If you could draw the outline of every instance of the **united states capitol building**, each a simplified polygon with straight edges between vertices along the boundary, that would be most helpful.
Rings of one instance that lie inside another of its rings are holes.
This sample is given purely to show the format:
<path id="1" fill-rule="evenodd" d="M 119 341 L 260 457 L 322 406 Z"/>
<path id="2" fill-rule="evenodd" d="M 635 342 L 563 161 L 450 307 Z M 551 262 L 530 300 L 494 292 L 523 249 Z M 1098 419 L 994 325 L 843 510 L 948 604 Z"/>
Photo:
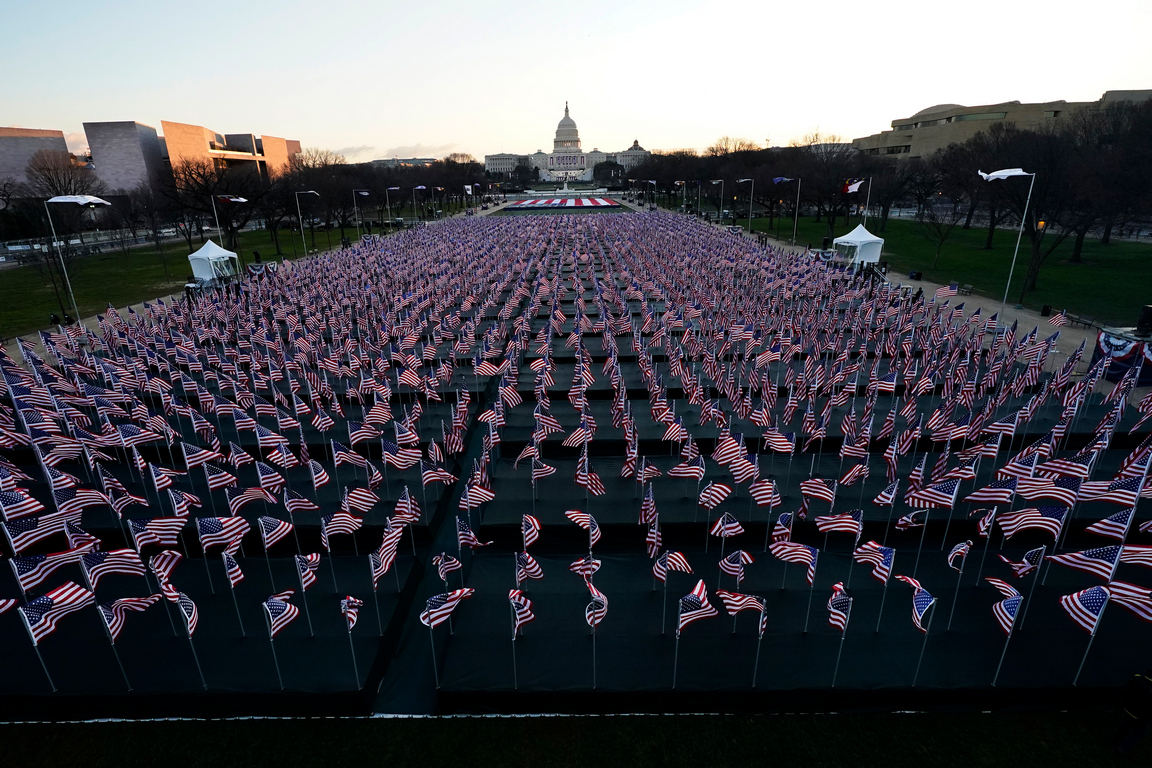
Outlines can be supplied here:
<path id="1" fill-rule="evenodd" d="M 506 153 L 485 155 L 485 171 L 493 173 L 511 174 L 521 164 L 539 170 L 542 179 L 552 181 L 579 180 L 592 180 L 595 166 L 603 162 L 616 162 L 627 171 L 645 161 L 652 154 L 640 146 L 636 140 L 629 149 L 618 152 L 604 152 L 597 149 L 587 152 L 582 151 L 577 125 L 571 117 L 566 103 L 563 117 L 557 125 L 552 153 L 539 150 L 529 155 Z"/>

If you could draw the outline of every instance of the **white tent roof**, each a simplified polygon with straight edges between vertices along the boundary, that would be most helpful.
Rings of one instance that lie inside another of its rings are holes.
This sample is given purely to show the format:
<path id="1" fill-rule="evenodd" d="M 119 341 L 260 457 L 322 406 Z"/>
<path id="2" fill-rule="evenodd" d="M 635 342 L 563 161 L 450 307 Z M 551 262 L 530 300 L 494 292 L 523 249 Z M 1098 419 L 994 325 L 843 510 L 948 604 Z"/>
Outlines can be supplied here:
<path id="1" fill-rule="evenodd" d="M 860 245 L 874 242 L 883 244 L 884 239 L 878 237 L 867 231 L 862 224 L 858 224 L 856 228 L 847 234 L 835 239 L 832 243 L 837 244 L 842 243 Z"/>
<path id="2" fill-rule="evenodd" d="M 866 230 L 862 224 L 858 224 L 856 228 L 845 235 L 835 239 L 832 243 L 843 253 L 857 263 L 875 263 L 879 261 L 884 241 Z"/>
<path id="3" fill-rule="evenodd" d="M 209 239 L 202 247 L 188 257 L 194 276 L 201 280 L 210 280 L 220 276 L 236 274 L 237 270 L 235 265 L 217 267 L 213 265 L 232 260 L 238 260 L 237 254 L 222 248 Z"/>

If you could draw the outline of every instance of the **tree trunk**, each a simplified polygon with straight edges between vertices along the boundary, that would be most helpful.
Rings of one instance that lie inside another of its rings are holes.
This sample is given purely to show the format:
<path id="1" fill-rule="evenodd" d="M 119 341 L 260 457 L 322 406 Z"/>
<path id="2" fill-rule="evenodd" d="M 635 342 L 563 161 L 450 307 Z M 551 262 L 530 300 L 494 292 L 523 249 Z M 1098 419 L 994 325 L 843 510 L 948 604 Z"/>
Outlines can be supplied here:
<path id="1" fill-rule="evenodd" d="M 881 219 L 879 229 L 880 232 L 885 232 L 889 218 L 891 207 L 891 203 L 884 203 L 881 207 Z"/>
<path id="2" fill-rule="evenodd" d="M 1029 234 L 1030 246 L 1030 256 L 1025 276 L 1018 303 L 1023 304 L 1024 297 L 1029 290 L 1036 290 L 1038 282 L 1038 274 L 1040 270 L 1041 262 L 1041 244 L 1038 238 L 1032 233 Z"/>
<path id="3" fill-rule="evenodd" d="M 942 249 L 943 243 L 942 240 L 937 243 L 937 246 L 935 256 L 932 266 L 934 268 L 937 266 Z"/>
<path id="4" fill-rule="evenodd" d="M 1104 232 L 1100 242 L 1102 245 L 1110 245 L 1111 234 L 1115 221 L 1115 217 L 1111 215 L 1106 218 Z"/>
<path id="5" fill-rule="evenodd" d="M 1082 264 L 1082 249 L 1084 241 L 1090 225 L 1086 224 L 1081 229 L 1077 230 L 1072 252 L 1069 263 L 1074 264 Z"/>
<path id="6" fill-rule="evenodd" d="M 993 205 L 989 205 L 989 220 L 985 244 L 982 250 L 991 250 L 993 246 L 993 240 L 996 229 L 997 221 L 996 209 Z"/>
<path id="7" fill-rule="evenodd" d="M 978 203 L 973 199 L 970 203 L 962 229 L 966 230 L 970 229 L 975 213 L 978 207 Z"/>

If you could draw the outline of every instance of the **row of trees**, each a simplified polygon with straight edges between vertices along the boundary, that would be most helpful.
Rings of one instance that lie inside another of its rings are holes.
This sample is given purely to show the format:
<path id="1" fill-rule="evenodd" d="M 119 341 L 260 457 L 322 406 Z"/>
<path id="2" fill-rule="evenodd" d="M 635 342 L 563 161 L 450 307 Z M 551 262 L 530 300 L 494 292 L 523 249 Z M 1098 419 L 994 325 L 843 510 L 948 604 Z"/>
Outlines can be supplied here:
<path id="1" fill-rule="evenodd" d="M 1115 230 L 1148 219 L 1152 208 L 1152 102 L 1121 102 L 1069 114 L 1038 130 L 1024 130 L 1011 123 L 995 123 L 963 144 L 953 144 L 926 158 L 900 159 L 896 156 L 864 155 L 836 137 L 813 133 L 786 147 L 763 149 L 746 140 L 724 137 L 703 154 L 686 151 L 656 154 L 628 174 L 639 188 L 648 187 L 675 205 L 683 195 L 692 206 L 698 193 L 703 207 L 732 208 L 735 196 L 747 204 L 751 183 L 737 184 L 737 179 L 755 180 L 754 205 L 769 217 L 794 215 L 798 183 L 800 210 L 826 222 L 831 237 L 838 219 L 859 210 L 868 195 L 881 232 L 894 206 L 914 208 L 920 232 L 936 247 L 936 256 L 955 228 L 987 227 L 986 249 L 999 226 L 1017 226 L 1023 217 L 1027 262 L 1021 294 L 1036 288 L 1041 267 L 1061 244 L 1072 238 L 1071 262 L 1080 263 L 1085 239 L 1094 232 L 1108 245 Z M 1014 167 L 1036 174 L 1029 201 L 1029 177 L 986 182 L 976 172 Z M 846 192 L 846 180 L 867 179 L 856 193 Z"/>

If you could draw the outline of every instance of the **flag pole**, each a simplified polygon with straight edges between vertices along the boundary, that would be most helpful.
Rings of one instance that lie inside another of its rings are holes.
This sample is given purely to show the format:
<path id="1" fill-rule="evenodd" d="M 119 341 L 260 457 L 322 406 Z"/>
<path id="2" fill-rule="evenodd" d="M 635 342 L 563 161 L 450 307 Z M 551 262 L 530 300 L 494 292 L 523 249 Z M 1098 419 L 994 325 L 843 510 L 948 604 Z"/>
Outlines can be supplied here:
<path id="1" fill-rule="evenodd" d="M 509 603 L 512 628 L 513 629 L 512 644 L 513 676 L 514 690 L 518 690 L 517 660 L 516 657 L 516 648 L 515 644 L 516 638 L 515 613 L 515 607 L 510 600 Z"/>
<path id="2" fill-rule="evenodd" d="M 675 641 L 674 662 L 672 689 L 675 689 L 676 685 L 676 681 L 678 664 L 678 652 L 680 636 L 679 630 L 678 628 Z"/>
<path id="3" fill-rule="evenodd" d="M 378 632 L 379 636 L 382 636 L 382 620 L 381 616 L 376 583 L 372 569 L 372 564 L 371 557 L 369 557 L 369 561 L 370 577 L 373 581 L 373 595 L 377 618 L 378 626 Z"/>
<path id="4" fill-rule="evenodd" d="M 979 567 L 976 581 L 979 583 L 982 576 L 983 567 L 984 567 L 994 531 L 995 516 L 998 508 L 994 506 L 992 510 L 992 520 L 989 525 L 986 535 L 986 545 L 982 555 L 980 567 Z"/>
<path id="5" fill-rule="evenodd" d="M 931 625 L 935 615 L 935 609 L 938 601 L 934 599 L 930 606 L 932 610 L 932 614 L 929 618 L 928 624 L 924 634 L 925 635 L 920 656 L 918 662 L 914 676 L 912 687 L 915 687 L 922 662 Z"/>
<path id="6" fill-rule="evenodd" d="M 853 602 L 850 599 L 848 609 L 847 616 L 845 620 L 845 628 L 841 633 L 841 638 L 835 664 L 831 687 L 835 687 L 839 664 L 841 659 L 846 632 L 846 628 L 850 619 Z"/>
<path id="7" fill-rule="evenodd" d="M 889 579 L 887 577 L 884 582 L 884 586 L 882 592 L 882 599 L 878 615 L 876 628 L 875 632 L 879 633 L 881 624 L 884 607 L 885 606 L 886 596 Z M 893 566 L 894 564 L 894 552 L 893 554 Z"/>
<path id="8" fill-rule="evenodd" d="M 1097 617 L 1091 636 L 1073 682 L 1073 687 L 1077 686 L 1079 678 L 1081 674 L 1096 634 L 1103 615 L 1109 601 L 1108 598 L 1111 596 L 1106 592 L 1106 598 L 1104 604 L 1101 608 L 1100 613 Z"/>
<path id="9" fill-rule="evenodd" d="M 101 616 L 101 623 L 109 640 L 110 645 L 129 692 L 133 691 L 133 689 L 127 675 L 121 659 L 119 655 L 107 624 L 103 619 L 103 613 Z"/>
<path id="10" fill-rule="evenodd" d="M 1021 629 L 1034 593 L 1036 586 L 1036 582 L 1040 579 L 1039 568 L 1039 564 L 1036 569 L 1029 592 L 1028 598 L 1023 607 L 1019 620 L 1019 624 Z M 1042 545 L 1040 558 L 1040 562 L 1043 563 L 1046 552 L 1046 545 Z M 1013 629 L 1015 628 L 1016 622 L 1014 622 Z"/>
<path id="11" fill-rule="evenodd" d="M 957 584 L 953 603 L 950 612 L 948 624 L 945 631 L 950 631 L 951 624 L 954 616 L 954 612 L 958 601 L 963 571 L 966 562 L 967 554 L 967 552 L 961 562 L 961 564 L 957 578 Z"/>
<path id="12" fill-rule="evenodd" d="M 306 589 L 303 584 L 302 577 L 300 578 L 301 586 L 301 590 L 302 602 L 308 625 L 309 625 L 310 635 L 314 637 L 314 633 L 310 618 L 310 612 L 308 607 L 307 594 Z M 299 573 L 299 567 L 297 564 L 297 570 Z"/>
<path id="13" fill-rule="evenodd" d="M 434 641 L 433 628 L 429 625 L 429 631 L 430 643 L 432 651 L 432 663 L 434 674 L 435 686 L 437 690 L 440 687 L 438 673 L 435 644 Z"/>
<path id="14" fill-rule="evenodd" d="M 208 582 L 211 590 L 211 594 L 215 594 L 214 586 L 210 571 L 206 549 L 202 547 L 204 565 Z"/>
<path id="15" fill-rule="evenodd" d="M 998 665 L 991 684 L 994 688 L 995 686 L 1005 658 L 1008 647 L 1016 626 L 1015 619 L 1010 627 Z"/>
<path id="16" fill-rule="evenodd" d="M 813 577 L 812 583 L 810 586 L 810 596 L 807 607 L 806 617 L 805 624 L 804 633 L 807 633 L 810 615 L 812 599 L 814 594 L 814 581 L 815 583 L 814 572 Z"/>
<path id="17" fill-rule="evenodd" d="M 192 654 L 203 686 L 204 690 L 208 689 L 196 651 L 192 639 L 191 633 L 189 631 L 187 635 Z M 188 628 L 186 622 L 186 631 Z"/>
<path id="18" fill-rule="evenodd" d="M 239 625 L 241 629 L 242 637 L 246 637 L 246 632 L 242 620 L 238 605 L 238 602 L 235 593 L 235 587 L 233 586 L 230 591 L 232 595 L 237 617 Z M 231 585 L 231 578 L 229 578 L 229 582 Z"/>
<path id="19" fill-rule="evenodd" d="M 271 625 L 267 610 L 264 611 L 267 626 L 269 631 L 269 640 L 280 689 L 285 690 L 280 669 L 278 663 L 277 655 L 275 651 L 274 642 Z"/>
<path id="20" fill-rule="evenodd" d="M 666 633 L 665 626 L 666 628 L 667 598 L 667 581 L 668 575 L 666 571 L 664 578 L 663 592 L 662 607 L 663 605 L 662 619 L 662 636 Z"/>
<path id="21" fill-rule="evenodd" d="M 592 689 L 595 690 L 597 686 L 596 675 L 597 670 L 596 657 L 596 636 L 595 625 L 593 625 L 591 633 L 592 635 Z"/>
<path id="22" fill-rule="evenodd" d="M 763 632 L 759 632 L 754 663 L 754 667 L 752 677 L 752 682 L 751 687 L 756 688 L 756 681 L 758 670 L 758 664 L 763 636 Z"/>
<path id="23" fill-rule="evenodd" d="M 916 578 L 920 558 L 928 526 L 927 525 L 931 508 L 928 508 L 924 510 L 925 515 L 921 538 L 913 571 L 913 578 Z"/>
<path id="24" fill-rule="evenodd" d="M 357 690 L 361 689 L 361 688 L 355 651 L 351 631 L 351 627 L 348 630 L 348 636 L 354 673 L 354 680 Z"/>

